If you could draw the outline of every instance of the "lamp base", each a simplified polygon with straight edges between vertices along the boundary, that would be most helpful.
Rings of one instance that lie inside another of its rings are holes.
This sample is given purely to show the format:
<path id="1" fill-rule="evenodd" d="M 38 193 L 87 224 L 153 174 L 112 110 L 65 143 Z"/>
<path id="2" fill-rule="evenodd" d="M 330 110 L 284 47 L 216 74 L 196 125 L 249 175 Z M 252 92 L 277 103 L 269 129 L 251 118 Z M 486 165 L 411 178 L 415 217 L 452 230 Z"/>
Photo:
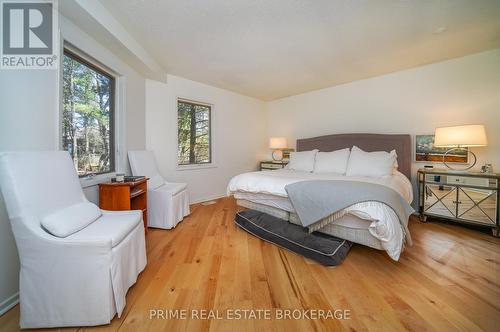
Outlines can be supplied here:
<path id="1" fill-rule="evenodd" d="M 446 151 L 444 155 L 443 156 L 443 164 L 451 171 L 449 172 L 458 173 L 465 173 L 473 167 L 474 167 L 477 161 L 477 158 L 475 154 L 471 151 L 462 147 L 458 147 L 456 148 L 452 148 Z M 474 160 L 474 162 L 469 166 L 465 168 L 461 169 L 454 168 L 448 164 L 446 162 L 446 157 L 451 151 L 455 151 L 456 150 L 460 150 L 465 151 L 473 156 Z"/>
<path id="2" fill-rule="evenodd" d="M 283 151 L 280 149 L 274 149 L 272 153 L 272 159 L 275 161 L 282 161 L 283 159 Z"/>

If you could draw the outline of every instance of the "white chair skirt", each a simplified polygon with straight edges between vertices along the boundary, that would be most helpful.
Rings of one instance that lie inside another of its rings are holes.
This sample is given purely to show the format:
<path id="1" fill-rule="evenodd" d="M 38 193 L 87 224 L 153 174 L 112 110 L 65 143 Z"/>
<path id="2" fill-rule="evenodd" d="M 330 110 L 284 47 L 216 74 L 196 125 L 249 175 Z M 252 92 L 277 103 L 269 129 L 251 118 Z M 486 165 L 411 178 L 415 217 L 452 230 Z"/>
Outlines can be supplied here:
<path id="1" fill-rule="evenodd" d="M 173 189 L 169 182 L 167 184 L 153 190 L 148 191 L 148 207 L 148 226 L 153 228 L 172 229 L 190 213 L 189 202 L 189 196 L 188 192 L 185 188 L 179 191 L 178 192 L 175 187 Z"/>
<path id="2" fill-rule="evenodd" d="M 77 255 L 80 249 L 84 254 L 86 248 L 54 246 L 46 245 L 44 251 L 45 259 L 38 254 L 31 257 L 23 257 L 21 267 L 20 276 L 21 328 L 59 327 L 70 326 L 91 326 L 108 324 L 117 313 L 120 318 L 126 303 L 125 299 L 128 289 L 136 282 L 138 274 L 146 267 L 146 259 L 144 229 L 141 221 L 122 242 L 113 248 L 105 247 L 92 248 L 93 255 Z M 23 241 L 17 243 L 27 250 L 35 241 Z M 59 264 L 52 264 L 50 270 L 43 270 L 41 266 L 49 264 L 55 258 Z M 71 264 L 61 264 L 61 262 L 71 262 Z"/>

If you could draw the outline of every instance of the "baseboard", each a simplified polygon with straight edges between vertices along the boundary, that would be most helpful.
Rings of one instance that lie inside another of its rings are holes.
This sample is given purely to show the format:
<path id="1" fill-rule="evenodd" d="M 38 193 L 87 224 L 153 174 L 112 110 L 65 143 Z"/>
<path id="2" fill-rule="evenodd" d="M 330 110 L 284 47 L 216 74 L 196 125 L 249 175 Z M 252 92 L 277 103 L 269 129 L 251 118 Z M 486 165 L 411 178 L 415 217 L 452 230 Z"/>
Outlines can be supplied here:
<path id="1" fill-rule="evenodd" d="M 12 308 L 19 303 L 19 293 L 17 292 L 2 302 L 0 304 L 0 316 L 7 312 L 8 311 Z"/>
<path id="2" fill-rule="evenodd" d="M 199 203 L 211 200 L 213 200 L 221 198 L 226 197 L 226 194 L 219 194 L 217 195 L 213 195 L 209 196 L 199 199 L 195 200 L 190 202 L 190 205 Z"/>

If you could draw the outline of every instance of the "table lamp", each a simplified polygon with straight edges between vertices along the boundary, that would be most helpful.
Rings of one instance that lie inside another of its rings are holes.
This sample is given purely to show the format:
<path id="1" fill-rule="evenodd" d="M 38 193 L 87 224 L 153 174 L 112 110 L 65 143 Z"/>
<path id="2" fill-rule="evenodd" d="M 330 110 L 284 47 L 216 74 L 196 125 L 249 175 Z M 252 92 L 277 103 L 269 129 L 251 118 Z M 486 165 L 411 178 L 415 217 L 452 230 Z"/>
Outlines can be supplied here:
<path id="1" fill-rule="evenodd" d="M 463 125 L 459 126 L 441 127 L 435 129 L 434 147 L 446 147 L 450 148 L 443 156 L 443 164 L 451 170 L 458 171 L 465 171 L 471 168 L 475 165 L 477 160 L 476 155 L 471 151 L 464 148 L 469 147 L 478 147 L 487 145 L 487 140 L 484 125 Z M 452 167 L 446 163 L 446 157 L 449 153 L 458 150 L 464 150 L 471 154 L 474 158 L 474 162 L 468 167 L 464 169 L 458 170 Z"/>
<path id="2" fill-rule="evenodd" d="M 281 149 L 287 148 L 287 141 L 285 137 L 271 137 L 269 141 L 269 147 L 270 149 L 274 149 L 272 153 L 272 157 L 274 161 L 279 161 L 283 160 L 283 153 Z"/>

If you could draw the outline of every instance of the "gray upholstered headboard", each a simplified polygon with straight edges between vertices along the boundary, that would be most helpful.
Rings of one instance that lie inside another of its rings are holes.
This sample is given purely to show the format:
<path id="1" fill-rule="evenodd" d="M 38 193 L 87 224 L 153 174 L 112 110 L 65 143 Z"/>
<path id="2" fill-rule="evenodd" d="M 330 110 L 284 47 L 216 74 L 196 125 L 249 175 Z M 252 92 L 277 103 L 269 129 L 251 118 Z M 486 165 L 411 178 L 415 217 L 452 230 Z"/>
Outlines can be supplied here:
<path id="1" fill-rule="evenodd" d="M 387 151 L 396 150 L 398 163 L 398 167 L 399 171 L 411 179 L 411 136 L 405 134 L 401 135 L 383 134 L 338 134 L 302 139 L 297 139 L 297 151 L 304 151 L 318 149 L 324 152 L 328 152 L 345 148 L 351 148 L 354 144 L 363 150 L 370 152 L 375 151 Z"/>

